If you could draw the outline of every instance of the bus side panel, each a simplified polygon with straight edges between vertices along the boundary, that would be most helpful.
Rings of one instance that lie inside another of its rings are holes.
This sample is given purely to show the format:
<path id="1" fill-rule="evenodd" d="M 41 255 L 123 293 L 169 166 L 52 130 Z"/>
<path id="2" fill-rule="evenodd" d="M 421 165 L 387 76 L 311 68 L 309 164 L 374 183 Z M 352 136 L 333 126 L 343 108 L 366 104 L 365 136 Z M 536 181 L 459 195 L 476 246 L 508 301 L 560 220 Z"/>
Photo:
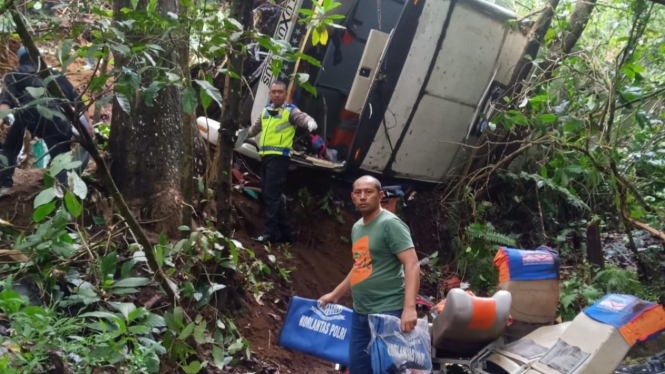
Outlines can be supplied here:
<path id="1" fill-rule="evenodd" d="M 447 0 L 427 1 L 424 6 L 412 44 L 391 98 L 387 110 L 373 107 L 373 115 L 385 121 L 380 127 L 363 161 L 361 168 L 370 171 L 382 172 L 386 167 L 392 153 L 393 148 L 403 131 L 417 100 L 429 68 L 435 55 L 437 44 L 441 35 L 441 31 L 446 20 L 451 2 Z M 406 54 L 406 47 L 393 41 L 390 48 L 399 49 L 401 54 Z M 361 130 L 365 124 L 361 123 Z"/>
<path id="2" fill-rule="evenodd" d="M 429 3 L 435 3 L 442 0 L 407 0 L 398 23 L 393 33 L 377 74 L 377 78 L 373 84 L 362 112 L 358 128 L 347 163 L 346 171 L 356 170 L 361 167 L 378 133 L 384 132 L 382 122 L 384 118 L 390 116 L 387 111 L 386 103 L 390 102 L 397 86 L 417 29 L 422 29 L 419 20 L 424 7 L 427 7 Z M 376 161 L 378 156 L 373 156 Z M 378 171 L 383 169 L 373 168 Z M 387 141 L 385 146 L 389 148 Z"/>
<path id="3" fill-rule="evenodd" d="M 498 58 L 499 69 L 495 80 L 503 85 L 507 85 L 509 84 L 516 65 L 520 58 L 528 39 L 520 30 L 511 30 L 506 37 L 501 51 Z"/>
<path id="4" fill-rule="evenodd" d="M 297 26 L 299 11 L 303 5 L 311 7 L 311 2 L 304 3 L 304 0 L 288 0 L 284 2 L 279 21 L 275 33 L 273 37 L 278 40 L 285 40 L 291 43 L 293 48 L 298 48 L 301 42 L 302 36 L 292 40 L 291 37 Z M 270 86 L 278 77 L 273 76 L 270 62 L 275 58 L 271 52 L 266 59 L 270 60 L 264 66 L 264 70 L 260 79 L 253 104 L 251 118 L 252 123 L 260 116 L 262 109 L 270 103 L 269 92 Z"/>
<path id="5" fill-rule="evenodd" d="M 412 116 L 399 140 L 393 155 L 394 162 L 388 165 L 388 171 L 399 177 L 425 179 L 433 181 L 443 180 L 460 146 L 464 141 L 477 106 L 481 99 L 495 69 L 495 65 L 506 34 L 504 22 L 474 8 L 462 1 L 458 1 L 452 14 L 434 67 L 423 91 L 417 101 Z"/>

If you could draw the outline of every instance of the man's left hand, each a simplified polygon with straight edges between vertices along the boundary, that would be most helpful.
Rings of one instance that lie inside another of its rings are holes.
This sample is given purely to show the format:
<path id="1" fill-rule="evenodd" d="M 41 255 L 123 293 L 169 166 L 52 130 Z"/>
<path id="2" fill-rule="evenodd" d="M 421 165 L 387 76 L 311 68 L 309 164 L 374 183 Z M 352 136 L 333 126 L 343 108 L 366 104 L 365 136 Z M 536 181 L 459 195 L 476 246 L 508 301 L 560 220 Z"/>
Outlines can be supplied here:
<path id="1" fill-rule="evenodd" d="M 401 332 L 408 333 L 414 330 L 417 323 L 417 313 L 415 307 L 409 308 L 404 309 L 401 318 Z"/>

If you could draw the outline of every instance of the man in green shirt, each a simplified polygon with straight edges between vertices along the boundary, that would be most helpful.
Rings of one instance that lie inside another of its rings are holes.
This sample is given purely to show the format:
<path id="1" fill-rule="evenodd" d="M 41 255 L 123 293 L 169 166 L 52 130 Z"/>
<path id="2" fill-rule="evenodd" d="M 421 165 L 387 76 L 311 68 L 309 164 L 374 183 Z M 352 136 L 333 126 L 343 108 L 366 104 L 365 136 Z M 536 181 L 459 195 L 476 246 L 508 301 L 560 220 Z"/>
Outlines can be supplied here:
<path id="1" fill-rule="evenodd" d="M 417 322 L 416 299 L 419 288 L 420 267 L 408 226 L 396 216 L 390 212 L 381 208 L 380 202 L 384 196 L 380 183 L 375 177 L 365 176 L 356 180 L 353 186 L 352 200 L 363 217 L 353 225 L 352 234 L 354 266 L 346 278 L 332 292 L 321 297 L 320 302 L 324 306 L 328 303 L 335 303 L 348 292 L 352 292 L 354 310 L 350 340 L 349 363 L 350 374 L 372 374 L 371 359 L 367 349 L 371 336 L 368 314 L 387 314 L 401 317 L 401 331 L 406 332 L 413 331 Z"/>

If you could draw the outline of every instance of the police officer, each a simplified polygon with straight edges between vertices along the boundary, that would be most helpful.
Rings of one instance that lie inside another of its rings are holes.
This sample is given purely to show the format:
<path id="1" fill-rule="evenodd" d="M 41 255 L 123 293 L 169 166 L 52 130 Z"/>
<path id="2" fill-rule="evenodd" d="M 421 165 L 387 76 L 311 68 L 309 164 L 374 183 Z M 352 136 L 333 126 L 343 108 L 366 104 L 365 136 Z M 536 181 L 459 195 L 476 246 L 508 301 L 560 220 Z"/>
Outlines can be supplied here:
<path id="1" fill-rule="evenodd" d="M 264 201 L 266 205 L 265 228 L 263 234 L 253 239 L 259 243 L 280 242 L 292 243 L 295 239 L 295 233 L 286 216 L 285 202 L 283 195 L 285 189 L 290 159 L 290 153 L 296 131 L 296 126 L 304 128 L 311 132 L 315 131 L 317 127 L 315 120 L 305 113 L 301 111 L 294 105 L 286 103 L 287 87 L 284 82 L 276 81 L 270 87 L 269 94 L 272 102 L 263 109 L 260 116 L 249 129 L 247 137 L 253 137 L 261 133 L 259 145 L 259 152 L 262 160 L 261 173 L 261 188 Z"/>

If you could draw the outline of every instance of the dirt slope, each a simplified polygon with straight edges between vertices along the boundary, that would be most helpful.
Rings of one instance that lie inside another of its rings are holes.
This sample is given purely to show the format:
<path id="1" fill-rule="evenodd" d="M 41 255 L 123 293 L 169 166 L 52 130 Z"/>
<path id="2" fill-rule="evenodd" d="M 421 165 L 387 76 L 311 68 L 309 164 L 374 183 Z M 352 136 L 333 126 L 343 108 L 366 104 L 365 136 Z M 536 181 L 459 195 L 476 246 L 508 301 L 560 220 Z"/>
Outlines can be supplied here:
<path id="1" fill-rule="evenodd" d="M 295 352 L 288 351 L 278 346 L 277 342 L 289 299 L 294 295 L 315 299 L 324 294 L 331 291 L 344 279 L 351 267 L 352 263 L 350 244 L 345 243 L 340 237 L 344 236 L 349 237 L 352 224 L 356 219 L 353 213 L 344 212 L 345 224 L 341 224 L 317 208 L 309 218 L 296 221 L 294 226 L 298 228 L 300 241 L 286 250 L 294 257 L 287 259 L 282 249 L 276 248 L 271 249 L 270 253 L 277 255 L 278 261 L 288 267 L 295 266 L 288 283 L 276 284 L 275 290 L 263 300 L 264 305 L 259 305 L 251 296 L 249 300 L 251 307 L 249 313 L 238 321 L 244 337 L 251 342 L 251 349 L 262 363 L 252 367 L 260 372 L 301 373 L 333 373 L 333 364 Z M 262 213 L 259 204 L 241 195 L 236 195 L 237 200 L 256 220 L 253 227 L 260 227 Z M 243 232 L 237 233 L 236 238 L 253 250 L 259 258 L 267 258 L 268 253 L 262 246 L 252 242 L 250 236 L 258 232 Z M 340 302 L 351 307 L 351 297 L 346 297 Z M 306 240 L 312 236 L 315 240 Z"/>

